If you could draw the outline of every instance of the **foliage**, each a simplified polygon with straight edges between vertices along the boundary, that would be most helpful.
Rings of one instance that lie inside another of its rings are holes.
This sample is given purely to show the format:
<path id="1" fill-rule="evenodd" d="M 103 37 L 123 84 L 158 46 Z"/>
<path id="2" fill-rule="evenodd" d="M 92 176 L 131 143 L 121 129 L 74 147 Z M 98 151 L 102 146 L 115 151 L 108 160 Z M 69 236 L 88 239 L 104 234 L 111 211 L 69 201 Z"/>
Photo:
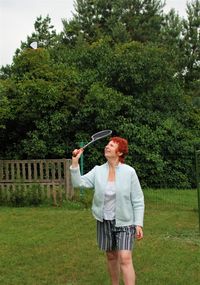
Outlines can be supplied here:
<path id="1" fill-rule="evenodd" d="M 200 2 L 199 0 L 195 0 L 187 4 L 187 12 L 188 16 L 187 20 L 183 20 L 184 28 L 184 34 L 183 32 L 184 39 L 184 43 L 183 47 L 184 49 L 184 53 L 183 64 L 186 70 L 185 78 L 187 86 L 188 86 L 188 84 L 200 79 L 200 75 L 199 77 L 200 71 Z"/>
<path id="2" fill-rule="evenodd" d="M 38 206 L 43 203 L 44 203 L 45 200 L 42 194 L 42 190 L 40 185 L 34 184 L 36 185 L 33 185 L 27 189 L 25 189 L 24 185 L 18 185 L 14 190 L 12 187 L 6 189 L 6 192 L 1 190 L 0 193 L 0 206 L 22 207 L 33 206 Z"/>
<path id="3" fill-rule="evenodd" d="M 200 0 L 195 0 L 187 3 L 187 20 L 184 20 L 183 23 L 184 28 L 183 31 L 183 49 L 184 53 L 182 59 L 182 68 L 184 71 L 184 75 L 185 85 L 186 91 L 191 98 L 193 103 L 196 108 L 200 108 L 200 96 L 199 92 L 200 82 Z"/>
<path id="4" fill-rule="evenodd" d="M 13 120 L 7 121 L 7 125 L 4 132 L 2 153 L 6 152 L 8 156 L 16 156 L 13 152 L 10 153 L 9 147 L 13 144 L 17 144 L 17 152 L 19 157 L 35 157 L 42 158 L 51 153 L 51 156 L 63 155 L 65 147 L 64 134 L 68 128 L 68 120 L 70 120 L 71 112 L 76 109 L 76 104 L 78 100 L 75 95 L 77 91 L 75 87 L 76 83 L 76 72 L 70 67 L 66 69 L 65 66 L 58 66 L 52 63 L 47 50 L 44 49 L 30 50 L 24 52 L 14 60 L 14 65 L 12 69 L 13 86 L 13 93 L 10 92 L 10 87 L 8 86 L 5 92 L 12 102 L 12 112 Z M 10 136 L 9 129 L 12 128 L 12 136 Z M 5 142 L 9 142 L 7 145 Z"/>
<path id="5" fill-rule="evenodd" d="M 27 48 L 30 48 L 30 44 L 35 41 L 36 41 L 39 47 L 44 48 L 50 48 L 55 46 L 59 39 L 59 35 L 56 34 L 56 31 L 51 23 L 51 19 L 48 14 L 44 19 L 41 15 L 36 19 L 36 20 L 34 24 L 35 32 L 33 32 L 31 36 L 27 36 L 27 38 L 26 42 L 21 42 L 21 51 L 22 51 Z M 20 53 L 20 49 L 17 49 L 16 51 L 16 55 L 18 55 Z"/>
<path id="6" fill-rule="evenodd" d="M 131 157 L 128 157 L 127 162 L 135 166 L 141 179 L 143 185 L 153 185 L 158 187 L 170 185 L 170 187 L 176 186 L 178 180 L 178 187 L 187 187 L 193 183 L 195 176 L 190 174 L 193 163 L 193 156 L 196 131 L 198 128 L 196 118 L 191 105 L 184 99 L 183 92 L 177 79 L 173 77 L 174 71 L 174 66 L 169 64 L 169 54 L 164 50 L 151 45 L 144 45 L 137 43 L 131 43 L 116 46 L 113 52 L 104 46 L 106 44 L 102 42 L 94 47 L 94 45 L 88 50 L 89 54 L 84 54 L 84 64 L 80 67 L 84 74 L 83 67 L 87 70 L 92 67 L 101 72 L 99 76 L 100 82 L 93 84 L 85 97 L 81 110 L 73 117 L 73 124 L 78 125 L 82 131 L 82 135 L 77 138 L 77 141 L 90 139 L 86 135 L 91 128 L 90 134 L 100 129 L 111 128 L 115 134 L 124 136 L 129 140 Z M 101 154 L 96 150 L 92 150 L 93 156 L 85 154 L 86 166 L 86 170 L 98 161 L 102 162 Z M 96 61 L 97 55 L 101 54 L 101 60 Z M 90 122 L 89 127 L 86 122 Z"/>
<path id="7" fill-rule="evenodd" d="M 104 128 L 113 129 L 113 134 L 128 138 L 130 154 L 126 162 L 135 167 L 143 186 L 154 187 L 195 187 L 194 149 L 200 147 L 200 115 L 198 107 L 199 89 L 198 55 L 199 35 L 198 0 L 188 4 L 188 20 L 182 20 L 174 10 L 165 15 L 162 10 L 163 4 L 159 1 L 144 1 L 132 0 L 102 1 L 76 0 L 76 13 L 70 21 L 63 21 L 63 32 L 57 36 L 49 18 L 38 17 L 35 26 L 35 31 L 16 53 L 11 66 L 2 67 L 0 75 L 0 159 L 9 159 L 71 157 L 72 150 L 82 142 L 87 142 L 92 134 Z M 85 172 L 96 164 L 105 162 L 101 151 L 107 141 L 103 140 L 90 147 L 84 155 Z M 39 47 L 35 50 L 28 48 L 32 40 L 38 41 Z"/>
<path id="8" fill-rule="evenodd" d="M 168 14 L 165 15 L 162 27 L 161 28 L 161 38 L 160 36 L 161 45 L 168 49 L 173 55 L 174 66 L 176 66 L 178 72 L 177 72 L 176 76 L 180 78 L 182 77 L 182 72 L 183 67 L 182 63 L 182 59 L 184 55 L 183 46 L 183 20 L 177 13 L 174 9 L 171 9 Z"/>
<path id="9" fill-rule="evenodd" d="M 159 36 L 161 25 L 163 20 L 162 13 L 162 9 L 164 5 L 162 1 L 157 1 L 148 0 L 144 1 L 136 0 L 118 0 L 114 1 L 110 0 L 97 0 L 93 1 L 87 0 L 84 1 L 80 0 L 75 1 L 75 11 L 73 19 L 69 21 L 63 20 L 64 31 L 63 32 L 63 41 L 72 45 L 83 40 L 90 43 L 96 41 L 101 38 L 107 36 L 112 38 L 114 42 L 123 42 L 135 40 L 144 42 L 157 40 Z"/>
<path id="10" fill-rule="evenodd" d="M 13 85 L 11 81 L 9 79 L 8 81 L 0 80 L 0 130 L 5 129 L 5 123 L 7 119 L 11 119 L 12 117 L 11 110 L 11 106 L 9 98 L 7 92 L 8 89 L 10 94 L 11 93 L 13 88 Z"/>
<path id="11" fill-rule="evenodd" d="M 198 107 L 200 98 L 199 94 L 200 66 L 200 57 L 199 59 L 200 51 L 200 1 L 198 0 L 187 1 L 187 7 L 186 12 L 188 18 L 182 19 L 172 10 L 165 18 L 164 26 L 162 28 L 162 39 L 164 46 L 168 45 L 168 48 L 171 48 L 176 56 L 177 71 L 176 76 L 180 78 L 185 89 L 188 95 L 192 97 L 193 102 L 196 107 Z"/>
<path id="12" fill-rule="evenodd" d="M 172 9 L 164 18 L 164 24 L 161 30 L 161 41 L 162 45 L 166 46 L 171 49 L 174 55 L 176 60 L 174 62 L 176 65 L 177 71 L 175 74 L 176 78 L 181 81 L 182 85 L 185 89 L 185 93 L 190 96 L 194 106 L 199 109 L 200 103 L 199 89 L 200 73 L 200 61 L 199 57 L 200 51 L 199 52 L 200 42 L 200 0 L 192 0 L 187 2 L 186 10 L 187 18 L 180 18 L 178 14 Z"/>

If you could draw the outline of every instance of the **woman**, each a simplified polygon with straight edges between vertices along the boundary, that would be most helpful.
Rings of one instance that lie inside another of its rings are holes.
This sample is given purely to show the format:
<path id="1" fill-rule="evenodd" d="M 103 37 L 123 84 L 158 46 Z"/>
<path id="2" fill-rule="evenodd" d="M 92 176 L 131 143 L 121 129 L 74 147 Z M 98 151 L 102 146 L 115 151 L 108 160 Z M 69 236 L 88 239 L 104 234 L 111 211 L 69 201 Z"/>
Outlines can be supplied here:
<path id="1" fill-rule="evenodd" d="M 113 285 L 119 285 L 120 271 L 122 272 L 124 283 L 126 285 L 135 285 L 135 273 L 132 261 L 132 249 L 135 235 L 138 240 L 143 238 L 144 197 L 135 169 L 124 163 L 124 159 L 128 152 L 128 141 L 120 137 L 112 137 L 104 150 L 104 155 L 107 160 L 105 164 L 95 167 L 85 175 L 81 176 L 78 161 L 84 149 L 73 150 L 72 164 L 70 168 L 71 171 L 72 183 L 74 187 L 89 188 L 94 188 L 94 194 L 92 208 L 93 215 L 97 221 L 97 240 L 100 249 L 105 251 L 107 256 L 108 268 Z"/>

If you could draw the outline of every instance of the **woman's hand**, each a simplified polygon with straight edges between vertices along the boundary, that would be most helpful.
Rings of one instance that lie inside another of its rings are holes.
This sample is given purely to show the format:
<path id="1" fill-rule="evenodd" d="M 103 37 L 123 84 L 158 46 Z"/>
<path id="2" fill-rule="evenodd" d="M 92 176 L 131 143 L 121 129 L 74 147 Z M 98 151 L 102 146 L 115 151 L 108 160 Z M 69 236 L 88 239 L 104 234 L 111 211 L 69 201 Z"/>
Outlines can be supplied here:
<path id="1" fill-rule="evenodd" d="M 139 240 L 143 239 L 143 230 L 141 226 L 136 226 L 136 236 L 137 240 Z"/>
<path id="2" fill-rule="evenodd" d="M 72 167 L 74 168 L 78 167 L 79 161 L 79 159 L 82 154 L 84 150 L 85 149 L 81 148 L 79 149 L 75 149 L 72 153 Z"/>

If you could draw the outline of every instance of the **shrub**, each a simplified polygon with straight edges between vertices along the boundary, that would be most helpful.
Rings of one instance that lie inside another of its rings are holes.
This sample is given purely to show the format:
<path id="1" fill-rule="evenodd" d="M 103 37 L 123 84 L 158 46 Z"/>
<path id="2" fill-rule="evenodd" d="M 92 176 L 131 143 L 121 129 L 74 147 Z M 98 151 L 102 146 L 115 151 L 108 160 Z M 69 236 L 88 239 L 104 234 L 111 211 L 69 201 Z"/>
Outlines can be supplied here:
<path id="1" fill-rule="evenodd" d="M 41 185 L 37 184 L 33 184 L 33 185 L 26 188 L 24 184 L 21 184 L 14 187 L 16 188 L 14 188 L 11 186 L 6 188 L 6 191 L 5 189 L 0 191 L 0 205 L 3 206 L 23 207 L 28 206 L 37 206 L 43 203 L 46 199 L 42 194 L 42 189 Z"/>

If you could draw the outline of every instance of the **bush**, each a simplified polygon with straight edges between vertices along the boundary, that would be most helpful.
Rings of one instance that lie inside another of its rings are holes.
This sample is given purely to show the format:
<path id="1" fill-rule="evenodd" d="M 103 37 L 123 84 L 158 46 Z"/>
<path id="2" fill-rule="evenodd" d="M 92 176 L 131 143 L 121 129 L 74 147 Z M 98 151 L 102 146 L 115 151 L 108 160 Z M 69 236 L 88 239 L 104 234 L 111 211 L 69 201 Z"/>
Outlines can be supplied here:
<path id="1" fill-rule="evenodd" d="M 37 184 L 35 184 L 26 188 L 25 185 L 21 184 L 22 185 L 18 185 L 14 188 L 11 186 L 7 188 L 7 189 L 3 191 L 2 189 L 0 192 L 0 205 L 3 206 L 23 207 L 28 206 L 37 206 L 43 203 L 46 199 L 42 194 L 42 189 L 41 185 Z"/>

